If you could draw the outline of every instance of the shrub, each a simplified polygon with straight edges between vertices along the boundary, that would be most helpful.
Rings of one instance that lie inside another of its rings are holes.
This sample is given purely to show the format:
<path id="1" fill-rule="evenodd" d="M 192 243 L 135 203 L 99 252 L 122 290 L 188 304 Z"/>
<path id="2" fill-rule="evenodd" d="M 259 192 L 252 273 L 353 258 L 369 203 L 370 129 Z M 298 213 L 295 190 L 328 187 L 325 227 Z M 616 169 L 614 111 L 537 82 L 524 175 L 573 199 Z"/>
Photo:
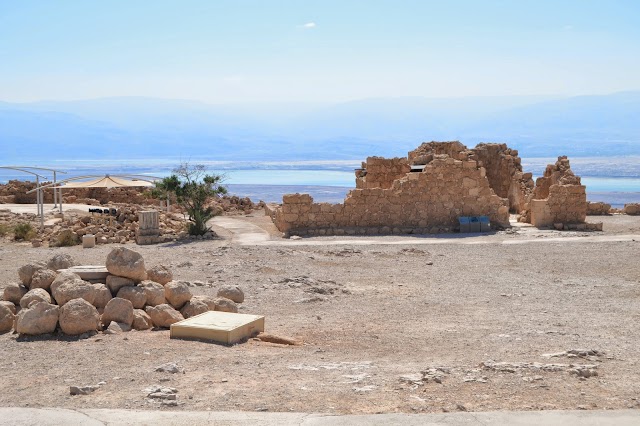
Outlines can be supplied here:
<path id="1" fill-rule="evenodd" d="M 30 223 L 20 223 L 15 225 L 13 230 L 14 234 L 14 240 L 23 240 L 27 241 L 30 240 L 36 236 L 36 232 L 33 227 Z"/>
<path id="2" fill-rule="evenodd" d="M 10 228 L 9 225 L 2 223 L 4 224 L 0 224 L 0 237 L 4 237 L 5 236 L 10 232 Z"/>
<path id="3" fill-rule="evenodd" d="M 178 204 L 185 210 L 189 221 L 188 231 L 190 235 L 202 235 L 210 230 L 206 223 L 212 218 L 221 212 L 207 205 L 210 200 L 227 193 L 226 188 L 221 185 L 224 176 L 218 175 L 208 175 L 204 165 L 192 165 L 188 163 L 183 163 L 173 171 L 173 175 L 165 178 L 161 181 L 156 183 L 156 186 L 152 192 L 154 198 L 164 198 L 168 195 L 174 195 Z"/>
<path id="4" fill-rule="evenodd" d="M 79 237 L 72 231 L 67 229 L 60 232 L 57 237 L 54 246 L 59 247 L 65 247 L 77 245 L 80 243 Z"/>

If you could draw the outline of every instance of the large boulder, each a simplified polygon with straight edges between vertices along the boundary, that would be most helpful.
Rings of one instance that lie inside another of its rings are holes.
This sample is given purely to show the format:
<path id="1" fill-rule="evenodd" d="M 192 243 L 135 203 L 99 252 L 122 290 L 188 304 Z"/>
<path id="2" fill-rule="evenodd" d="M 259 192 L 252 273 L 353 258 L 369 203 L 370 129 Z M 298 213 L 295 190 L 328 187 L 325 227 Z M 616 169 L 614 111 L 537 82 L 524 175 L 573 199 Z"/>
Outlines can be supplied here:
<path id="1" fill-rule="evenodd" d="M 164 294 L 167 301 L 172 306 L 176 309 L 180 309 L 183 305 L 191 299 L 192 295 L 188 287 L 185 283 L 176 281 L 171 281 L 164 286 Z"/>
<path id="2" fill-rule="evenodd" d="M 238 308 L 236 304 L 236 303 L 229 299 L 221 297 L 217 297 L 215 300 L 215 311 L 219 311 L 226 312 L 236 313 L 238 312 Z"/>
<path id="3" fill-rule="evenodd" d="M 112 295 L 110 291 L 105 284 L 97 283 L 93 285 L 95 292 L 95 296 L 93 304 L 97 309 L 101 309 L 105 308 L 108 302 L 112 299 Z"/>
<path id="4" fill-rule="evenodd" d="M 109 301 L 104 309 L 101 319 L 103 325 L 107 326 L 111 321 L 115 322 L 124 323 L 130 325 L 133 323 L 134 316 L 132 303 L 128 300 L 116 297 Z"/>
<path id="5" fill-rule="evenodd" d="M 59 273 L 51 284 L 50 289 L 51 293 L 53 294 L 59 286 L 63 283 L 82 279 L 79 275 L 73 272 L 69 271 L 64 271 Z"/>
<path id="6" fill-rule="evenodd" d="M 173 280 L 173 274 L 168 268 L 163 265 L 157 265 L 147 270 L 147 279 L 158 283 L 164 285 L 168 283 Z"/>
<path id="7" fill-rule="evenodd" d="M 153 328 L 153 323 L 150 317 L 144 310 L 140 309 L 134 309 L 134 317 L 132 325 L 132 328 L 136 330 L 147 330 Z"/>
<path id="8" fill-rule="evenodd" d="M 140 309 L 144 307 L 146 303 L 146 296 L 145 291 L 143 288 L 136 286 L 126 286 L 121 288 L 118 292 L 116 297 L 121 298 L 128 300 L 132 303 L 134 309 Z"/>
<path id="9" fill-rule="evenodd" d="M 32 305 L 28 309 L 23 309 L 18 313 L 16 321 L 16 331 L 21 334 L 36 335 L 50 333 L 54 332 L 58 323 L 59 313 L 59 307 L 55 305 L 44 302 L 39 302 Z"/>
<path id="10" fill-rule="evenodd" d="M 138 252 L 123 247 L 119 247 L 112 250 L 107 257 L 106 266 L 110 274 L 123 277 L 129 278 L 137 282 L 147 279 L 147 275 L 144 260 Z"/>
<path id="11" fill-rule="evenodd" d="M 190 301 L 186 302 L 180 311 L 184 318 L 189 318 L 202 313 L 206 312 L 210 310 L 208 305 L 204 301 L 197 299 L 194 296 Z"/>
<path id="12" fill-rule="evenodd" d="M 0 333 L 3 333 L 11 331 L 13 327 L 15 318 L 15 307 L 13 312 L 6 304 L 0 304 Z"/>
<path id="13" fill-rule="evenodd" d="M 52 270 L 57 271 L 61 269 L 66 269 L 70 268 L 76 264 L 69 254 L 55 254 L 47 263 L 47 267 Z"/>
<path id="14" fill-rule="evenodd" d="M 168 328 L 172 324 L 183 320 L 184 318 L 181 313 L 176 310 L 171 306 L 167 304 L 162 304 L 154 307 L 150 306 L 145 307 L 145 312 L 149 315 L 152 321 L 156 326 Z"/>
<path id="15" fill-rule="evenodd" d="M 146 304 L 151 306 L 155 306 L 166 303 L 166 300 L 164 294 L 164 289 L 163 285 L 152 281 L 147 280 L 140 283 L 139 287 L 144 289 L 146 297 Z"/>
<path id="16" fill-rule="evenodd" d="M 225 285 L 220 288 L 217 293 L 217 296 L 225 298 L 231 300 L 236 303 L 242 303 L 244 300 L 244 294 L 242 290 L 237 286 L 229 285 Z"/>
<path id="17" fill-rule="evenodd" d="M 108 275 L 106 279 L 106 284 L 109 290 L 111 291 L 112 295 L 116 295 L 121 288 L 127 286 L 134 286 L 135 282 L 131 279 L 123 277 L 112 275 Z"/>
<path id="18" fill-rule="evenodd" d="M 38 288 L 49 290 L 51 286 L 57 275 L 57 273 L 53 270 L 44 268 L 46 269 L 39 269 L 33 274 L 30 286 L 31 289 Z"/>
<path id="19" fill-rule="evenodd" d="M 58 305 L 62 306 L 72 299 L 82 298 L 91 304 L 93 304 L 95 297 L 95 289 L 92 284 L 81 279 L 75 279 L 70 281 L 66 281 L 54 289 L 52 293 Z"/>
<path id="20" fill-rule="evenodd" d="M 22 298 L 29 290 L 24 286 L 20 284 L 16 283 L 11 283 L 6 286 L 4 290 L 3 296 L 3 300 L 11 302 L 16 305 L 19 305 Z"/>
<path id="21" fill-rule="evenodd" d="M 97 310 L 92 304 L 81 298 L 77 298 L 71 300 L 60 308 L 59 320 L 60 328 L 66 334 L 75 335 L 98 330 L 100 317 Z"/>
<path id="22" fill-rule="evenodd" d="M 20 303 L 21 308 L 26 308 L 33 302 L 43 302 L 50 303 L 52 302 L 51 297 L 47 291 L 41 288 L 36 288 L 31 290 L 30 290 L 21 298 Z"/>
<path id="23" fill-rule="evenodd" d="M 36 262 L 34 263 L 29 263 L 23 266 L 18 269 L 18 274 L 21 281 L 26 287 L 30 286 L 33 274 L 38 270 L 46 268 L 46 265 L 42 262 Z"/>
<path id="24" fill-rule="evenodd" d="M 13 314 L 16 314 L 17 312 L 16 305 L 12 302 L 2 300 L 4 301 L 0 301 L 0 305 L 6 306 Z"/>

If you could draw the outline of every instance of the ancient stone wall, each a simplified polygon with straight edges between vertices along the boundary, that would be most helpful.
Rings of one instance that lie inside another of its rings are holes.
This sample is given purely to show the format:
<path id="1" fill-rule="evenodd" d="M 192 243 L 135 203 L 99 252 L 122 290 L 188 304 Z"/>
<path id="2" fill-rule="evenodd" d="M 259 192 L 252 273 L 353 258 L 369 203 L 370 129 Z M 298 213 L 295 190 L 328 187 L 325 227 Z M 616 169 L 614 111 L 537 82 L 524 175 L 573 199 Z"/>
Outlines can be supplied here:
<path id="1" fill-rule="evenodd" d="M 606 203 L 602 202 L 587 202 L 587 215 L 609 215 L 611 212 L 611 204 Z"/>
<path id="2" fill-rule="evenodd" d="M 362 162 L 362 171 L 366 170 L 365 174 L 362 172 L 356 175 L 356 188 L 381 188 L 385 189 L 390 188 L 395 180 L 401 178 L 410 171 L 410 167 L 406 158 L 397 158 L 387 159 L 380 157 L 368 157 L 366 162 Z"/>
<path id="3" fill-rule="evenodd" d="M 292 194 L 283 196 L 283 205 L 275 211 L 275 223 L 278 229 L 287 235 L 400 234 L 445 232 L 454 230 L 458 225 L 458 217 L 488 215 L 493 226 L 509 226 L 508 202 L 493 192 L 486 177 L 484 168 L 479 167 L 476 161 L 470 160 L 461 161 L 444 155 L 438 155 L 425 168 L 423 172 L 405 174 L 402 178 L 395 180 L 390 188 L 358 188 L 350 191 L 343 204 L 313 203 L 313 199 L 307 194 Z"/>
<path id="4" fill-rule="evenodd" d="M 411 165 L 422 165 L 427 164 L 433 160 L 435 156 L 446 155 L 454 159 L 461 160 L 468 160 L 471 154 L 467 147 L 458 141 L 440 142 L 433 141 L 423 143 L 416 149 L 408 153 L 408 160 Z"/>
<path id="5" fill-rule="evenodd" d="M 509 199 L 510 211 L 514 213 L 519 213 L 525 206 L 528 197 L 533 190 L 534 184 L 531 173 L 523 173 L 521 163 L 521 159 L 518 155 L 518 151 L 508 148 L 507 144 L 486 143 L 482 143 L 470 150 L 474 153 L 470 158 L 479 162 L 480 165 L 484 167 L 491 187 L 498 196 Z"/>
<path id="6" fill-rule="evenodd" d="M 537 227 L 549 227 L 555 224 L 570 224 L 585 223 L 587 211 L 586 187 L 582 185 L 579 177 L 572 173 L 569 161 L 566 156 L 560 156 L 554 165 L 548 165 L 543 177 L 537 179 L 535 188 L 529 203 L 530 209 L 530 222 Z"/>

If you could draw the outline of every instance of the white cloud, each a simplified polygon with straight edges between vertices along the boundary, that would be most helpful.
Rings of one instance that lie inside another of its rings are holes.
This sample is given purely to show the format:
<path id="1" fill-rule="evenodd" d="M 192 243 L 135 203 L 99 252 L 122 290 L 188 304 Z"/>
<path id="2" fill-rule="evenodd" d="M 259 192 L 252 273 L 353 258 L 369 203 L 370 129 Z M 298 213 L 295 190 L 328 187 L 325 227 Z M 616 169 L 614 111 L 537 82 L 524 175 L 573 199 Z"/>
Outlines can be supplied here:
<path id="1" fill-rule="evenodd" d="M 301 27 L 305 29 L 312 29 L 316 27 L 316 23 L 314 22 L 310 22 L 303 24 Z"/>

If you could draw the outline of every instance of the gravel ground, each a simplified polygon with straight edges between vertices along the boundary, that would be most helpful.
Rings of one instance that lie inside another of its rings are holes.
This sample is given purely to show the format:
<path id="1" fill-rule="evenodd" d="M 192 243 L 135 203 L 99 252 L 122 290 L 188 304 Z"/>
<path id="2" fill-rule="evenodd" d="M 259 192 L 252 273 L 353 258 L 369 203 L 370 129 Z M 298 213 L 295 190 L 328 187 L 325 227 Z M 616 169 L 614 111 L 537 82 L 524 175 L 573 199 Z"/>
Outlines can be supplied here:
<path id="1" fill-rule="evenodd" d="M 148 266 L 160 263 L 171 267 L 176 279 L 203 282 L 193 293 L 214 295 L 219 284 L 241 285 L 247 297 L 239 312 L 266 315 L 266 332 L 303 340 L 302 346 L 284 346 L 252 340 L 230 347 L 203 342 L 170 340 L 168 331 L 144 331 L 79 339 L 57 335 L 23 339 L 13 334 L 0 335 L 0 406 L 165 409 L 161 404 L 147 400 L 145 389 L 157 384 L 178 389 L 177 410 L 252 410 L 349 413 L 638 408 L 640 391 L 640 328 L 640 217 L 611 216 L 591 219 L 605 221 L 605 232 L 562 241 L 562 237 L 584 234 L 529 230 L 473 238 L 483 244 L 413 244 L 409 237 L 387 237 L 390 244 L 364 245 L 358 244 L 312 245 L 332 238 L 302 239 L 294 245 L 239 246 L 231 242 L 230 233 L 220 229 L 221 240 L 130 247 L 142 253 Z M 56 253 L 70 253 L 80 264 L 103 264 L 111 247 L 33 248 L 25 244 L 0 244 L 0 288 L 17 279 L 17 268 L 29 260 L 46 260 Z M 92 385 L 107 382 L 91 395 L 69 396 L 69 385 Z M 173 361 L 184 371 L 177 374 L 154 372 L 156 366 Z M 264 217 L 243 218 L 270 231 L 277 238 Z M 556 240 L 533 244 L 501 244 L 505 241 L 523 242 L 556 236 Z M 638 235 L 625 241 L 605 241 L 605 236 Z"/>

